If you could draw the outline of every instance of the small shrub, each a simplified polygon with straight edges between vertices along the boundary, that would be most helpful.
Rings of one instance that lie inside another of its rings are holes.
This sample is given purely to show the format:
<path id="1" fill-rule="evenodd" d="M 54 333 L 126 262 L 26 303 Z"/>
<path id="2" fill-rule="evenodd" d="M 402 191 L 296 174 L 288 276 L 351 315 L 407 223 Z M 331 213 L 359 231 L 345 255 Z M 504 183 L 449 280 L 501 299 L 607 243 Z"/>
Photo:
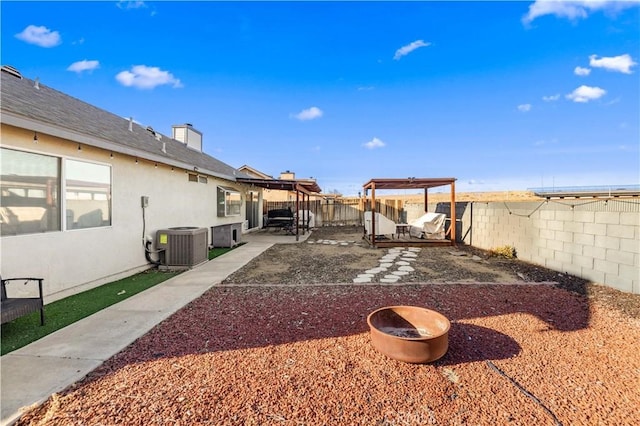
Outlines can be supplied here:
<path id="1" fill-rule="evenodd" d="M 495 257 L 499 257 L 507 259 L 516 259 L 517 255 L 515 247 L 507 245 L 502 246 L 490 249 L 489 252 L 490 256 Z"/>

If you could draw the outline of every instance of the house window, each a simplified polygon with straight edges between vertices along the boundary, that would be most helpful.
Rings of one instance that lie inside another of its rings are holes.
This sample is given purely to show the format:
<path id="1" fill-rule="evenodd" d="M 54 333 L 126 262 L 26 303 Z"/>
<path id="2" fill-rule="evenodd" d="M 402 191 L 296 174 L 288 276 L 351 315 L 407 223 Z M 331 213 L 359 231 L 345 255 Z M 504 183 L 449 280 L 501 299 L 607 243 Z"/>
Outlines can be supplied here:
<path id="1" fill-rule="evenodd" d="M 66 229 L 80 229 L 107 226 L 111 226 L 111 166 L 97 164 L 74 160 L 65 160 L 65 193 Z"/>
<path id="2" fill-rule="evenodd" d="M 195 182 L 204 183 L 204 184 L 208 183 L 208 179 L 207 176 L 198 175 L 198 174 L 189 173 L 188 176 L 189 183 L 190 182 Z"/>
<path id="3" fill-rule="evenodd" d="M 45 232 L 59 231 L 61 227 L 59 211 L 60 171 L 60 159 L 51 156 L 24 152 L 3 148 L 0 151 L 0 167 L 2 171 L 0 181 L 1 198 L 0 203 L 0 235 L 18 235 Z"/>
<path id="4" fill-rule="evenodd" d="M 57 157 L 2 148 L 0 152 L 0 168 L 2 172 L 0 183 L 1 198 L 0 203 L 0 235 L 19 235 L 62 230 L 61 212 L 65 212 L 66 223 L 65 230 L 106 226 L 111 225 L 111 166 L 102 165 L 69 159 L 63 160 Z M 61 198 L 61 182 L 64 182 L 64 198 Z"/>
<path id="5" fill-rule="evenodd" d="M 242 201 L 240 192 L 233 188 L 221 186 L 217 186 L 217 213 L 218 217 L 233 216 L 239 216 L 241 212 L 241 205 Z"/>

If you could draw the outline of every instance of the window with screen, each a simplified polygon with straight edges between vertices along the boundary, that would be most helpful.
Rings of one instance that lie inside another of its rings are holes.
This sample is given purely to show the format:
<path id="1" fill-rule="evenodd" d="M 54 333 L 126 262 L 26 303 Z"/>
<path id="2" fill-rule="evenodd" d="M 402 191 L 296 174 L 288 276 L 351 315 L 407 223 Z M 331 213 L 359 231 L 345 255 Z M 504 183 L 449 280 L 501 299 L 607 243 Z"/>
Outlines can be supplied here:
<path id="1" fill-rule="evenodd" d="M 217 213 L 219 217 L 232 216 L 239 216 L 241 213 L 241 205 L 242 201 L 240 192 L 231 187 L 217 186 Z"/>

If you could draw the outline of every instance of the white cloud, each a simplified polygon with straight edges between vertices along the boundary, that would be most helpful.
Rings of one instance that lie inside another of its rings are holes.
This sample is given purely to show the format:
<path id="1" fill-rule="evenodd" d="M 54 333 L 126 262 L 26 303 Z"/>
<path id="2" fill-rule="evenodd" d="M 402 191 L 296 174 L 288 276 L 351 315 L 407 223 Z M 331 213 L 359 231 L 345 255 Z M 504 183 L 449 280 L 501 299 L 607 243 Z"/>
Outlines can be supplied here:
<path id="1" fill-rule="evenodd" d="M 57 31 L 53 31 L 43 26 L 28 25 L 22 32 L 15 35 L 15 37 L 30 44 L 34 44 L 44 48 L 55 47 L 61 43 L 61 39 L 60 35 Z"/>
<path id="2" fill-rule="evenodd" d="M 301 121 L 306 121 L 316 119 L 322 117 L 323 113 L 323 111 L 317 107 L 313 106 L 298 113 L 292 116 L 295 118 Z"/>
<path id="3" fill-rule="evenodd" d="M 562 95 L 558 94 L 556 94 L 554 95 L 544 96 L 542 97 L 543 101 L 548 102 L 557 101 L 560 97 Z"/>
<path id="4" fill-rule="evenodd" d="M 533 143 L 534 146 L 542 146 L 551 144 L 555 144 L 559 141 L 555 138 L 548 140 L 543 140 L 545 139 L 538 140 Z"/>
<path id="5" fill-rule="evenodd" d="M 117 3 L 117 7 L 121 9 L 134 9 L 143 8 L 147 7 L 144 1 L 131 1 L 121 0 Z"/>
<path id="6" fill-rule="evenodd" d="M 640 2 L 640 0 L 630 0 L 626 1 L 610 0 L 565 0 L 559 1 L 537 0 L 529 6 L 529 10 L 522 20 L 524 24 L 528 24 L 539 17 L 547 15 L 553 15 L 559 18 L 567 18 L 571 20 L 575 20 L 581 18 L 587 18 L 589 14 L 598 11 L 605 11 L 609 13 L 613 13 L 627 8 L 634 7 Z"/>
<path id="7" fill-rule="evenodd" d="M 522 104 L 517 106 L 517 109 L 522 112 L 529 112 L 531 109 L 532 105 L 530 104 Z"/>
<path id="8" fill-rule="evenodd" d="M 396 51 L 393 60 L 399 60 L 403 56 L 407 55 L 413 51 L 421 47 L 426 47 L 431 45 L 431 43 L 420 40 L 416 40 L 411 43 L 400 48 Z"/>
<path id="9" fill-rule="evenodd" d="M 95 69 L 99 68 L 99 61 L 95 60 L 81 60 L 83 61 L 78 61 L 70 65 L 66 70 L 71 71 L 78 73 L 82 73 L 84 71 L 91 71 Z"/>
<path id="10" fill-rule="evenodd" d="M 620 56 L 610 57 L 603 57 L 598 59 L 596 54 L 589 57 L 590 61 L 590 66 L 598 68 L 604 68 L 611 71 L 615 71 L 627 74 L 632 74 L 631 67 L 638 65 L 633 60 L 629 54 L 618 55 Z"/>
<path id="11" fill-rule="evenodd" d="M 593 87 L 582 85 L 576 89 L 571 93 L 566 95 L 566 98 L 580 103 L 586 103 L 592 100 L 598 99 L 606 94 L 605 90 L 598 87 Z"/>
<path id="12" fill-rule="evenodd" d="M 158 67 L 148 67 L 144 65 L 137 65 L 132 67 L 131 71 L 122 71 L 116 75 L 116 80 L 126 87 L 135 87 L 141 89 L 151 89 L 161 85 L 171 85 L 175 88 L 183 87 L 182 83 L 169 72 L 160 70 Z"/>
<path id="13" fill-rule="evenodd" d="M 591 69 L 589 68 L 585 68 L 578 66 L 576 66 L 574 70 L 574 74 L 580 76 L 587 76 L 591 73 Z"/>
<path id="14" fill-rule="evenodd" d="M 366 148 L 371 149 L 381 148 L 385 146 L 386 144 L 381 140 L 376 137 L 375 136 L 372 140 L 367 142 L 362 145 L 366 147 Z"/>

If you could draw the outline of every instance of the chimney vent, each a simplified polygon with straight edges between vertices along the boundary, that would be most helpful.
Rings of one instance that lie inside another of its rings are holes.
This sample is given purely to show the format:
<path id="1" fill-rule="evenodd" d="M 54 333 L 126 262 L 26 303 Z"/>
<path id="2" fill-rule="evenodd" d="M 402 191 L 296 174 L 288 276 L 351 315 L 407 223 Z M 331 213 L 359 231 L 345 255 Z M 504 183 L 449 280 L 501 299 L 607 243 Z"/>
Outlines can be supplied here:
<path id="1" fill-rule="evenodd" d="M 133 130 L 133 118 L 131 117 L 130 116 L 129 121 L 128 130 L 132 132 Z"/>
<path id="2" fill-rule="evenodd" d="M 287 170 L 285 171 L 280 173 L 280 179 L 283 180 L 295 180 L 295 173 L 290 171 L 291 170 Z"/>
<path id="3" fill-rule="evenodd" d="M 172 138 L 183 143 L 188 147 L 198 151 L 202 153 L 202 133 L 196 130 L 191 124 L 188 123 L 180 125 L 172 125 Z"/>

